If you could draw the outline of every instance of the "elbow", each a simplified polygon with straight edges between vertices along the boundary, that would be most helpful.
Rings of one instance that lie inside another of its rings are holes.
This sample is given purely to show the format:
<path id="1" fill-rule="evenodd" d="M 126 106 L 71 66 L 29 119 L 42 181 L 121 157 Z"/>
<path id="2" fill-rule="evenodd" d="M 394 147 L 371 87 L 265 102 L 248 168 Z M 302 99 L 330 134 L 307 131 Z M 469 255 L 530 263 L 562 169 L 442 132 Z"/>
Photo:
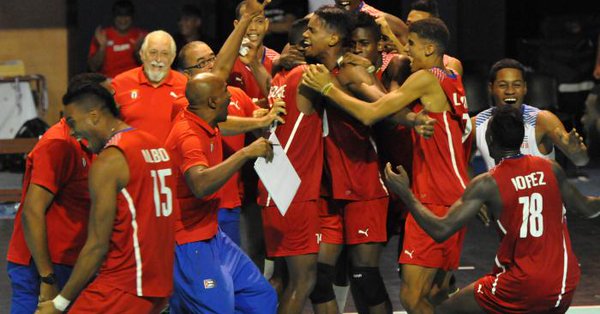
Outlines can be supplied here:
<path id="1" fill-rule="evenodd" d="M 433 234 L 431 234 L 431 236 L 437 243 L 441 243 L 445 241 L 452 236 L 453 232 L 448 228 L 444 227 L 439 227 L 441 228 L 437 228 L 435 233 Z"/>
<path id="2" fill-rule="evenodd" d="M 362 124 L 367 125 L 365 126 L 370 126 L 374 125 L 377 121 L 377 120 L 369 116 L 362 116 L 360 120 Z"/>
<path id="3" fill-rule="evenodd" d="M 192 192 L 196 198 L 201 199 L 207 196 L 207 194 L 208 194 L 206 190 L 203 186 L 195 185 L 194 185 L 192 189 L 191 188 Z"/>

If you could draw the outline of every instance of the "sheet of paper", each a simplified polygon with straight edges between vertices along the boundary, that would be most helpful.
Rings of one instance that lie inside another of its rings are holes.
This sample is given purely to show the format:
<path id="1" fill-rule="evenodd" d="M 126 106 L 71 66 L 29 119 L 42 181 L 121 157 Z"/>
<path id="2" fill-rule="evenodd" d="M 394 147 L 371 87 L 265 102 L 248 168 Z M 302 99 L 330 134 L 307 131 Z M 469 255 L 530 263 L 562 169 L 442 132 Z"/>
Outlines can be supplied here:
<path id="1" fill-rule="evenodd" d="M 269 193 L 269 198 L 274 202 L 283 217 L 286 213 L 299 187 L 301 180 L 286 154 L 277 137 L 273 131 L 268 139 L 273 145 L 273 150 L 274 156 L 272 162 L 266 162 L 266 158 L 259 158 L 255 161 L 254 168 L 266 188 Z"/>

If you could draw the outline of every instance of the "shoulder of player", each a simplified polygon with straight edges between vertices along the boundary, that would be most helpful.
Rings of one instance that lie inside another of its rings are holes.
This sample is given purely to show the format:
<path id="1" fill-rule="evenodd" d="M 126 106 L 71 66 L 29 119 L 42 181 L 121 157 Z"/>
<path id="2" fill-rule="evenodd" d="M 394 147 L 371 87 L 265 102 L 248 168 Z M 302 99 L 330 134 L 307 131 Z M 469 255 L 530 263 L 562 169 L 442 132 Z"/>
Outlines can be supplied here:
<path id="1" fill-rule="evenodd" d="M 539 112 L 537 115 L 536 126 L 536 130 L 545 132 L 554 130 L 561 122 L 559 118 L 556 115 L 549 111 L 545 110 L 539 110 Z"/>
<path id="2" fill-rule="evenodd" d="M 472 179 L 467 186 L 465 190 L 465 194 L 466 196 L 487 198 L 488 195 L 496 189 L 497 189 L 497 185 L 495 180 L 490 172 L 486 172 L 479 175 Z"/>
<path id="3" fill-rule="evenodd" d="M 369 74 L 365 68 L 361 66 L 352 64 L 343 64 L 340 68 L 339 74 L 337 77 L 340 82 L 345 83 L 356 83 L 363 82 L 366 74 L 368 76 Z"/>

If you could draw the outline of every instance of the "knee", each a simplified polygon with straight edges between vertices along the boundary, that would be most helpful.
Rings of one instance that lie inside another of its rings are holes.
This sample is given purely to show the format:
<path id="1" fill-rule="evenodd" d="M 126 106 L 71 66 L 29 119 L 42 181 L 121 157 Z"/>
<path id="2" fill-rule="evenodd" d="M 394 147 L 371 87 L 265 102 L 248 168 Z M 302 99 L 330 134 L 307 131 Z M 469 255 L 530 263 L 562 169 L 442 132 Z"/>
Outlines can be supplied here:
<path id="1" fill-rule="evenodd" d="M 308 294 L 315 288 L 317 274 L 316 267 L 304 272 L 289 274 L 289 279 L 288 286 L 292 289 L 297 293 Z"/>
<path id="2" fill-rule="evenodd" d="M 353 284 L 358 292 L 363 298 L 365 302 L 369 307 L 378 305 L 386 301 L 388 297 L 386 289 L 378 267 L 354 267 L 350 278 L 352 286 Z"/>
<path id="3" fill-rule="evenodd" d="M 409 288 L 406 284 L 403 283 L 400 288 L 400 300 L 403 307 L 409 312 L 414 311 L 419 303 L 422 297 L 419 292 Z"/>
<path id="4" fill-rule="evenodd" d="M 317 271 L 315 287 L 310 295 L 311 302 L 314 304 L 319 304 L 328 302 L 335 299 L 335 294 L 332 285 L 336 275 L 335 270 L 336 272 L 335 266 L 330 265 L 322 263 L 318 263 L 317 267 Z"/>

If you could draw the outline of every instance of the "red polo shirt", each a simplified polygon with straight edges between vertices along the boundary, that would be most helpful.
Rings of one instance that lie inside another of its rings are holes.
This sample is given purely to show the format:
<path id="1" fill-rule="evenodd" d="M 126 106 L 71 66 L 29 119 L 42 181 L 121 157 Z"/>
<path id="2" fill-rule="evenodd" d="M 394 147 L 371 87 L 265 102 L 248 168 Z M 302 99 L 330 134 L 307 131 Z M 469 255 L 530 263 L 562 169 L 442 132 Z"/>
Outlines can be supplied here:
<path id="1" fill-rule="evenodd" d="M 119 74 L 138 66 L 138 63 L 135 57 L 136 51 L 136 43 L 148 33 L 145 30 L 135 27 L 130 28 L 127 33 L 123 35 L 118 32 L 113 26 L 102 29 L 105 31 L 107 39 L 107 45 L 104 58 L 100 72 L 108 77 L 113 78 Z M 99 49 L 99 45 L 95 37 L 91 41 L 88 58 L 94 56 Z"/>
<path id="2" fill-rule="evenodd" d="M 187 79 L 184 75 L 175 71 L 171 70 L 165 80 L 159 85 L 155 87 L 148 81 L 143 71 L 143 67 L 138 67 L 118 75 L 111 83 L 115 91 L 115 100 L 119 106 L 123 120 L 129 125 L 147 132 L 153 135 L 162 143 L 164 143 L 172 127 L 172 121 L 183 106 L 177 99 L 184 96 Z"/>
<path id="3" fill-rule="evenodd" d="M 174 166 L 179 169 L 176 173 L 177 185 L 177 198 L 180 209 L 180 216 L 176 223 L 176 242 L 181 245 L 186 243 L 200 241 L 212 238 L 217 233 L 217 214 L 220 202 L 220 191 L 200 199 L 196 198 L 188 186 L 184 175 L 186 171 L 195 166 L 212 167 L 222 162 L 222 139 L 218 129 L 212 127 L 206 122 L 188 110 L 182 110 L 175 119 L 170 133 L 166 141 L 165 146 L 169 152 Z"/>

